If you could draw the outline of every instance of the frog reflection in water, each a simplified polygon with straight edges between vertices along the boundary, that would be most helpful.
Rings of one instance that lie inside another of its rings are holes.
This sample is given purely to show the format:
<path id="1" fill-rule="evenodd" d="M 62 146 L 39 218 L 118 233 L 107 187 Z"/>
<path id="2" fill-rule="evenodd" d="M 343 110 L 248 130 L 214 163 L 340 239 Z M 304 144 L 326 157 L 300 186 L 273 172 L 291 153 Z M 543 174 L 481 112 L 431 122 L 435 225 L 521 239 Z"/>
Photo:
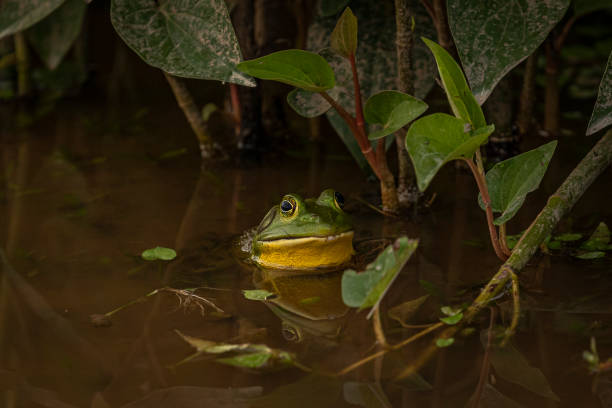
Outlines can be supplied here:
<path id="1" fill-rule="evenodd" d="M 352 242 L 353 232 L 350 217 L 343 210 L 344 200 L 341 194 L 331 189 L 326 189 L 316 198 L 302 199 L 298 194 L 286 194 L 278 205 L 272 207 L 257 228 L 251 247 L 251 259 L 260 266 L 288 270 L 306 270 L 339 267 L 347 263 L 354 253 Z"/>

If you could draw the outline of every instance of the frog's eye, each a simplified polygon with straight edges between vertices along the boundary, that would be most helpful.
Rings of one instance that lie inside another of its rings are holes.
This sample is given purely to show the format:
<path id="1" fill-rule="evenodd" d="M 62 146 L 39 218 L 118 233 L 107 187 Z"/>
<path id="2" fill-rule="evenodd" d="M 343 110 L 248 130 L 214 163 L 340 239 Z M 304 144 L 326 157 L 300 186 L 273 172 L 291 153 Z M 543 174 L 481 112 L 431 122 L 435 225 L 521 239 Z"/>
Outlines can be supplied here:
<path id="1" fill-rule="evenodd" d="M 282 201 L 280 205 L 280 209 L 281 213 L 285 216 L 289 216 L 293 215 L 296 209 L 297 205 L 294 199 L 292 198 L 287 198 Z"/>
<path id="2" fill-rule="evenodd" d="M 341 209 L 344 207 L 345 201 L 343 195 L 339 192 L 335 191 L 337 192 L 334 192 L 334 201 L 337 206 Z"/>
<path id="3" fill-rule="evenodd" d="M 302 335 L 300 330 L 292 325 L 284 321 L 283 320 L 281 331 L 284 338 L 288 341 L 296 342 L 300 342 L 302 339 Z"/>

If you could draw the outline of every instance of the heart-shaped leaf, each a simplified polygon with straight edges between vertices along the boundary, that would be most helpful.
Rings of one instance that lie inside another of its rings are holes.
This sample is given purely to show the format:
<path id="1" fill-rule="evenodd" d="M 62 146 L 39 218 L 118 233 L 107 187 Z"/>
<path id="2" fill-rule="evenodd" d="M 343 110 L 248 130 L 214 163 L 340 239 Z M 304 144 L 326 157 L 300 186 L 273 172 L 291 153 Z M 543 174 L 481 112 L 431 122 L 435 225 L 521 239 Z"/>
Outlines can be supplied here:
<path id="1" fill-rule="evenodd" d="M 58 66 L 77 38 L 80 32 L 87 5 L 84 0 L 66 0 L 64 4 L 59 7 L 46 18 L 28 30 L 27 35 L 29 42 L 48 68 L 53 71 Z"/>
<path id="2" fill-rule="evenodd" d="M 357 47 L 357 42 L 358 26 L 357 19 L 349 7 L 347 7 L 339 19 L 330 37 L 330 44 L 331 48 L 346 58 L 348 58 L 352 55 L 355 55 Z"/>
<path id="3" fill-rule="evenodd" d="M 46 17 L 63 4 L 65 0 L 2 0 L 0 3 L 0 38 L 22 31 L 37 23 Z"/>
<path id="4" fill-rule="evenodd" d="M 486 126 L 475 131 L 465 131 L 469 126 L 464 120 L 442 113 L 436 113 L 416 120 L 410 127 L 406 136 L 406 146 L 414 166 L 419 190 L 424 191 L 440 168 L 449 161 L 464 158 L 471 158 L 476 150 L 486 141 L 494 129 L 493 125 Z"/>
<path id="5" fill-rule="evenodd" d="M 401 128 L 415 119 L 428 109 L 428 105 L 421 100 L 404 93 L 396 91 L 381 91 L 368 99 L 365 105 L 364 112 L 364 116 L 366 121 L 371 124 L 378 124 L 383 125 L 383 128 L 369 134 L 369 139 L 372 140 L 378 139 L 393 133 Z"/>
<path id="6" fill-rule="evenodd" d="M 333 88 L 335 84 L 335 79 L 333 70 L 324 58 L 315 53 L 302 50 L 292 49 L 275 52 L 259 58 L 242 62 L 238 65 L 238 69 L 245 73 L 260 79 L 272 80 L 288 84 L 308 91 L 317 92 L 321 92 Z"/>
<path id="7" fill-rule="evenodd" d="M 537 189 L 545 173 L 556 146 L 558 142 L 554 141 L 496 164 L 486 175 L 486 179 L 490 197 L 492 210 L 502 214 L 493 221 L 497 225 L 501 225 L 513 217 L 522 205 L 527 194 Z M 479 201 L 481 208 L 485 209 L 481 195 Z"/>
<path id="8" fill-rule="evenodd" d="M 605 71 L 601 81 L 594 109 L 587 128 L 586 135 L 590 135 L 612 124 L 612 51 L 609 56 Z"/>
<path id="9" fill-rule="evenodd" d="M 422 38 L 433 54 L 436 61 L 441 80 L 451 108 L 455 116 L 471 124 L 474 129 L 480 128 L 486 125 L 483 112 L 467 84 L 466 80 L 460 67 L 448 52 L 443 48 L 434 42 L 425 38 Z"/>
<path id="10" fill-rule="evenodd" d="M 144 0 L 111 0 L 111 21 L 118 34 L 145 62 L 175 76 L 224 81 L 249 86 L 256 86 L 253 79 L 236 70 L 236 66 L 242 59 L 238 43 L 224 0 L 201 1 L 197 0 L 158 1 Z"/>
<path id="11" fill-rule="evenodd" d="M 341 284 L 343 301 L 347 306 L 354 307 L 361 309 L 372 307 L 378 304 L 394 280 L 417 247 L 418 240 L 409 239 L 406 237 L 400 237 L 394 243 L 383 250 L 372 263 L 368 264 L 365 271 L 359 273 L 351 269 L 345 271 L 343 275 Z"/>
<path id="12" fill-rule="evenodd" d="M 493 2 L 464 0 L 449 0 L 447 4 L 449 25 L 461 60 L 476 100 L 480 105 L 484 102 L 502 77 L 529 55 L 541 44 L 550 32 L 564 15 L 569 4 L 569 0 L 552 0 L 548 1 L 530 0 L 515 2 L 497 1 Z"/>

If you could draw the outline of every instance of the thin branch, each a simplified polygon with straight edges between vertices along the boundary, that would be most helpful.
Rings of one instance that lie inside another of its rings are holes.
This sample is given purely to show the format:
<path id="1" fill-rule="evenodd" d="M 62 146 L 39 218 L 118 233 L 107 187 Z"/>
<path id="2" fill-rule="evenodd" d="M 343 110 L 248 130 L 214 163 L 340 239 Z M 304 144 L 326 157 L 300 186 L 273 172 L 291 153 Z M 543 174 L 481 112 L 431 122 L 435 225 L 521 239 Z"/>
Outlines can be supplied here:
<path id="1" fill-rule="evenodd" d="M 388 347 L 388 343 L 387 343 L 382 324 L 379 305 L 375 305 L 375 310 L 373 314 L 373 325 L 374 331 L 377 341 L 380 346 L 385 348 Z"/>
<path id="2" fill-rule="evenodd" d="M 472 408 L 478 408 L 480 405 L 480 399 L 481 399 L 483 390 L 488 378 L 490 369 L 490 351 L 492 346 L 493 334 L 493 329 L 495 321 L 495 307 L 490 307 L 490 319 L 487 342 L 485 349 L 485 353 L 483 359 L 479 380 L 477 387 L 473 395 Z"/>
<path id="3" fill-rule="evenodd" d="M 490 237 L 495 253 L 500 260 L 504 261 L 508 258 L 503 252 L 500 246 L 497 234 L 496 228 L 493 222 L 493 214 L 491 206 L 491 202 L 485 179 L 476 167 L 475 163 L 470 159 L 463 159 L 467 163 L 475 178 L 485 206 L 487 221 Z"/>
<path id="4" fill-rule="evenodd" d="M 437 17 L 433 8 L 431 4 L 426 0 L 420 0 L 421 3 L 424 7 L 430 16 L 432 20 L 435 23 L 437 21 Z"/>
<path id="5" fill-rule="evenodd" d="M 561 49 L 573 25 L 577 19 L 578 17 L 574 15 L 569 19 L 568 19 L 563 28 L 561 32 L 554 41 L 554 48 L 558 53 Z"/>

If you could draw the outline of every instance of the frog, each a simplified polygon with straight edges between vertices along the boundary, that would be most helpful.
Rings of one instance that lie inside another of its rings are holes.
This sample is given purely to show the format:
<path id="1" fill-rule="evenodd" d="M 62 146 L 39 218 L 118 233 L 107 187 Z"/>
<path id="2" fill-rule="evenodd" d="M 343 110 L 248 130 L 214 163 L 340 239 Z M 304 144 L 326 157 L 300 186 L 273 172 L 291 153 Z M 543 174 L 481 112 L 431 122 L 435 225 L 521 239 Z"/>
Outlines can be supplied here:
<path id="1" fill-rule="evenodd" d="M 353 248 L 353 228 L 350 216 L 343 210 L 345 202 L 343 195 L 333 189 L 326 189 L 316 198 L 303 198 L 298 194 L 293 193 L 284 195 L 279 203 L 271 208 L 255 230 L 250 247 L 250 260 L 261 267 L 289 270 L 314 270 L 339 268 L 350 261 L 355 252 Z"/>

